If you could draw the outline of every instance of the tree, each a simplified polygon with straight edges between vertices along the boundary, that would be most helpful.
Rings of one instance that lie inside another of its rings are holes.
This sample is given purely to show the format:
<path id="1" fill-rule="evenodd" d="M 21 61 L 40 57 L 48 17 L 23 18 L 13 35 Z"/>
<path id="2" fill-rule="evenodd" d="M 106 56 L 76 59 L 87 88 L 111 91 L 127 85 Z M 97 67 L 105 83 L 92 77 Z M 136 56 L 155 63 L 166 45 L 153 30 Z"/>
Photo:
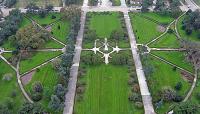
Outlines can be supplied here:
<path id="1" fill-rule="evenodd" d="M 97 35 L 95 30 L 89 30 L 85 36 L 84 36 L 86 40 L 91 42 L 97 39 L 98 39 Z"/>
<path id="2" fill-rule="evenodd" d="M 4 5 L 9 8 L 10 8 L 14 5 L 16 4 L 17 0 L 5 0 L 5 1 Z"/>
<path id="3" fill-rule="evenodd" d="M 79 7 L 75 6 L 70 6 L 65 9 L 63 10 L 65 11 L 60 12 L 63 14 L 62 19 L 70 20 L 74 21 L 71 19 L 77 18 L 75 17 L 80 16 L 81 12 L 81 9 Z"/>
<path id="4" fill-rule="evenodd" d="M 75 4 L 77 4 L 81 2 L 81 0 L 65 0 L 65 4 L 68 6 Z"/>
<path id="5" fill-rule="evenodd" d="M 63 84 L 58 84 L 54 87 L 55 95 L 62 101 L 64 101 L 65 97 L 65 95 L 66 89 L 61 85 Z"/>
<path id="6" fill-rule="evenodd" d="M 60 100 L 56 95 L 52 95 L 51 98 L 51 100 L 48 105 L 48 108 L 56 112 L 58 112 L 62 110 L 64 106 L 62 102 Z"/>
<path id="7" fill-rule="evenodd" d="M 45 8 L 48 12 L 53 10 L 54 6 L 53 8 L 53 5 L 49 4 L 51 5 L 47 5 Z"/>
<path id="8" fill-rule="evenodd" d="M 142 8 L 141 10 L 142 12 L 146 12 L 150 9 L 147 9 L 153 4 L 153 0 L 143 0 L 142 4 Z"/>
<path id="9" fill-rule="evenodd" d="M 23 28 L 18 31 L 17 32 L 15 38 L 16 36 L 16 42 L 19 48 L 24 50 L 35 49 L 39 48 L 39 47 L 43 46 L 44 43 L 50 39 L 50 35 L 47 31 L 43 30 L 41 30 L 38 26 L 34 25 L 31 25 L 27 26 Z"/>
<path id="10" fill-rule="evenodd" d="M 18 114 L 43 114 L 45 112 L 41 105 L 36 103 L 24 103 L 20 109 L 19 110 Z"/>
<path id="11" fill-rule="evenodd" d="M 175 88 L 177 91 L 181 90 L 182 87 L 182 83 L 180 82 L 178 82 L 175 87 Z"/>
<path id="12" fill-rule="evenodd" d="M 200 49 L 200 44 L 197 42 L 192 42 L 187 40 L 183 40 L 182 43 L 181 42 L 183 48 L 186 49 L 186 58 L 189 62 L 193 64 L 193 65 L 196 70 L 200 69 L 200 52 L 199 47 Z"/>
<path id="13" fill-rule="evenodd" d="M 173 114 L 199 114 L 200 113 L 200 109 L 198 105 L 190 101 L 185 101 L 187 102 L 182 102 L 176 105 L 174 109 L 173 110 Z"/>
<path id="14" fill-rule="evenodd" d="M 116 39 L 114 40 L 118 41 L 124 38 L 124 34 L 122 30 L 114 30 L 113 32 L 112 30 L 110 37 L 112 39 Z"/>
<path id="15" fill-rule="evenodd" d="M 39 93 L 43 92 L 43 87 L 40 81 L 36 81 L 38 82 L 34 82 L 32 86 L 32 91 L 35 92 L 39 92 Z"/>
<path id="16" fill-rule="evenodd" d="M 190 10 L 186 13 L 186 17 L 185 15 L 184 19 L 182 23 L 182 29 L 185 30 L 185 31 L 187 35 L 191 35 L 193 31 L 199 32 L 200 28 L 200 14 L 199 10 L 197 10 L 193 12 Z"/>
<path id="17" fill-rule="evenodd" d="M 0 23 L 0 29 L 1 27 L 0 34 L 0 45 L 4 43 L 3 42 L 9 38 L 9 36 L 11 36 L 15 34 L 19 27 L 19 23 L 20 24 L 22 20 L 22 16 L 19 10 L 12 10 L 10 13 L 10 15 L 6 17 L 4 22 Z"/>
<path id="18" fill-rule="evenodd" d="M 0 104 L 0 114 L 11 114 L 11 113 L 8 108 L 9 107 L 7 107 L 4 105 Z"/>
<path id="19" fill-rule="evenodd" d="M 162 91 L 162 99 L 165 101 L 171 101 L 175 98 L 176 94 L 175 91 L 170 88 L 164 88 Z"/>

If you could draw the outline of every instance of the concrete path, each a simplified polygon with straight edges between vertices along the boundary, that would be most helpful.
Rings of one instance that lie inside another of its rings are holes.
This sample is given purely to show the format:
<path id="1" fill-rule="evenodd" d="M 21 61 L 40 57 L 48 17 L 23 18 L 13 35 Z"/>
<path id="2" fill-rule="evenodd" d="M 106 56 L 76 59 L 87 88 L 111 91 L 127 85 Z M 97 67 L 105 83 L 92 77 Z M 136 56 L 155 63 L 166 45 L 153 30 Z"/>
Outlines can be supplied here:
<path id="1" fill-rule="evenodd" d="M 127 7 L 126 2 L 125 0 L 120 0 L 122 8 L 123 7 Z"/>
<path id="2" fill-rule="evenodd" d="M 152 51 L 186 51 L 186 49 L 182 48 L 148 48 Z"/>
<path id="3" fill-rule="evenodd" d="M 185 2 L 187 3 L 189 10 L 190 8 L 193 12 L 194 11 L 198 9 L 200 9 L 200 7 L 197 5 L 196 4 L 193 0 L 185 0 Z"/>
<path id="4" fill-rule="evenodd" d="M 186 102 L 192 94 L 193 91 L 196 86 L 196 84 L 198 77 L 198 71 L 199 70 L 195 69 L 195 75 L 193 76 L 195 76 L 191 87 L 185 98 L 184 98 L 183 102 Z"/>
<path id="5" fill-rule="evenodd" d="M 139 54 L 138 54 L 137 50 L 138 52 L 135 36 L 133 32 L 131 23 L 130 18 L 128 14 L 128 12 L 124 12 L 124 16 L 126 25 L 128 32 L 130 40 L 131 47 L 132 51 L 133 59 L 135 63 L 136 70 L 139 84 L 142 97 L 143 104 L 144 106 L 145 114 L 155 114 L 152 102 L 151 94 L 150 94 L 146 80 L 146 79 L 143 69 Z"/>
<path id="6" fill-rule="evenodd" d="M 0 54 L 0 58 L 7 63 L 10 67 L 16 71 L 17 71 L 17 68 L 16 68 L 9 62 L 1 55 Z"/>
<path id="7" fill-rule="evenodd" d="M 31 103 L 33 103 L 33 101 L 32 100 L 26 92 L 23 86 L 20 78 L 19 70 L 20 66 L 19 68 L 20 62 L 20 58 L 17 63 L 17 72 L 16 70 L 17 77 L 17 81 L 20 88 L 25 98 Z"/>
<path id="8" fill-rule="evenodd" d="M 164 33 L 163 33 L 159 36 L 147 43 L 146 45 L 149 45 L 154 42 L 158 40 L 167 33 L 170 27 L 175 21 L 175 20 L 171 22 L 167 27 Z"/>
<path id="9" fill-rule="evenodd" d="M 75 54 L 73 60 L 73 64 L 71 68 L 70 75 L 70 77 L 68 85 L 68 91 L 65 96 L 65 105 L 64 109 L 63 114 L 73 114 L 74 99 L 75 97 L 76 89 L 76 85 L 78 72 L 80 60 L 81 50 L 83 37 L 85 25 L 86 16 L 86 12 L 82 12 L 81 17 L 81 25 L 80 30 L 77 37 L 76 45 L 75 50 Z"/>
<path id="10" fill-rule="evenodd" d="M 99 2 L 97 6 L 100 7 L 108 7 L 112 6 L 112 2 L 109 0 L 98 0 L 98 2 Z"/>

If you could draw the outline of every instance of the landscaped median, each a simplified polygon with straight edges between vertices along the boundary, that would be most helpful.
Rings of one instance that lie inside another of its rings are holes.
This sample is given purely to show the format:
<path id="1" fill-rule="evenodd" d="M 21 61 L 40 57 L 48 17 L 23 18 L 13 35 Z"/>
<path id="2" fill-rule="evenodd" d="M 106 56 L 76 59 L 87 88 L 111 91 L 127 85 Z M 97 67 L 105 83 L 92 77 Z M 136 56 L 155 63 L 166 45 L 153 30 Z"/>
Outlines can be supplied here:
<path id="1" fill-rule="evenodd" d="M 140 114 L 144 113 L 143 110 L 142 98 L 141 97 L 135 69 L 134 64 L 131 53 L 129 44 L 129 40 L 126 34 L 126 28 L 124 25 L 123 14 L 115 12 L 103 12 L 101 13 L 91 13 L 87 14 L 87 19 L 85 30 L 84 40 L 80 66 L 78 77 L 76 92 L 75 104 L 74 109 L 74 113 L 79 114 L 131 114 L 133 113 Z M 112 52 L 114 47 L 118 45 L 120 49 L 121 48 L 126 50 L 120 51 L 118 52 L 120 53 Z M 96 40 L 96 48 L 100 48 L 99 49 L 96 54 L 92 51 L 87 50 L 92 49 L 95 45 Z M 123 34 L 119 37 L 112 37 L 116 35 L 115 31 L 119 31 Z M 105 54 L 109 54 L 110 57 L 108 59 L 109 63 L 106 62 Z M 91 30 L 95 32 L 88 32 Z M 94 37 L 89 37 L 92 35 Z M 106 48 L 108 45 L 108 49 Z"/>

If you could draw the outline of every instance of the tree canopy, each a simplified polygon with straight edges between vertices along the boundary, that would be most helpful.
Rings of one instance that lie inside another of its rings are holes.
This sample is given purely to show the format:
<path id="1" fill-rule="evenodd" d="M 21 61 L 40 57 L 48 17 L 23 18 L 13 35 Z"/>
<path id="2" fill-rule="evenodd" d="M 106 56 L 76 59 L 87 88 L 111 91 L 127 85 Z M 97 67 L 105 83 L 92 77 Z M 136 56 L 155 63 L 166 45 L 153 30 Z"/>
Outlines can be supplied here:
<path id="1" fill-rule="evenodd" d="M 17 44 L 19 48 L 24 50 L 31 49 L 36 49 L 42 46 L 43 46 L 44 43 L 50 39 L 50 34 L 45 30 L 39 28 L 38 26 L 34 25 L 28 25 L 30 26 L 26 26 L 26 27 L 21 29 L 18 31 L 17 32 L 15 36 L 17 43 Z"/>

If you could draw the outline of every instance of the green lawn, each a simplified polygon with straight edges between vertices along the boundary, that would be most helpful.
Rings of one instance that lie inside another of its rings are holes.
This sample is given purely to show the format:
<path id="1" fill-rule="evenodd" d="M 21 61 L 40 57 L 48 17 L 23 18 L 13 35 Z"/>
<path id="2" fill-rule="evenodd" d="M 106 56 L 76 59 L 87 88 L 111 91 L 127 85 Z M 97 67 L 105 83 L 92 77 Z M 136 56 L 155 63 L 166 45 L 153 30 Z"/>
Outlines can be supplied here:
<path id="1" fill-rule="evenodd" d="M 17 48 L 13 45 L 15 44 L 10 43 L 12 42 L 8 40 L 6 41 L 5 41 L 1 47 L 2 47 L 6 50 L 10 50 L 11 51 L 16 49 Z"/>
<path id="2" fill-rule="evenodd" d="M 55 49 L 59 48 L 63 48 L 64 46 L 59 43 L 55 42 L 57 41 L 52 40 L 48 41 L 46 44 L 45 42 L 44 48 L 57 48 Z"/>
<path id="3" fill-rule="evenodd" d="M 57 38 L 58 40 L 64 42 L 62 43 L 66 43 L 67 39 L 66 39 L 68 34 L 70 30 L 70 23 L 68 21 L 62 20 L 57 22 L 52 26 L 52 28 L 53 36 Z M 60 30 L 59 28 L 60 26 Z"/>
<path id="4" fill-rule="evenodd" d="M 97 36 L 101 39 L 103 40 L 100 40 L 104 42 L 104 38 L 108 38 L 108 42 L 115 44 L 112 46 L 115 46 L 116 42 L 114 39 L 110 39 L 110 34 L 111 36 L 112 31 L 116 30 L 120 30 L 124 31 L 122 29 L 122 25 L 120 24 L 122 24 L 120 20 L 120 15 L 119 13 L 115 13 L 113 12 L 108 14 L 102 13 L 89 13 L 87 14 L 91 16 L 91 18 L 89 20 L 89 29 L 91 30 L 95 30 L 97 34 Z M 128 39 L 123 39 L 118 42 L 118 46 L 120 47 L 124 47 L 126 48 L 130 47 L 130 44 Z M 93 48 L 94 42 L 87 42 L 87 44 L 85 43 L 83 47 L 86 48 L 91 48 L 91 45 Z"/>
<path id="5" fill-rule="evenodd" d="M 121 23 L 119 18 L 117 17 L 119 17 L 119 13 L 110 13 L 110 16 L 109 14 L 105 14 L 101 13 L 102 14 L 94 13 L 89 13 L 91 14 L 88 14 L 92 16 L 90 21 L 89 28 L 93 30 L 96 30 L 97 35 L 102 38 L 106 38 L 105 37 L 109 38 L 111 33 L 113 30 L 117 30 L 121 29 Z"/>
<path id="6" fill-rule="evenodd" d="M 38 15 L 28 14 L 28 16 L 35 20 L 35 21 L 41 25 L 47 25 L 52 23 L 60 19 L 61 18 L 61 14 L 59 13 L 49 13 L 45 16 L 47 17 L 42 18 Z M 52 16 L 56 16 L 56 18 L 54 19 L 52 19 Z"/>
<path id="7" fill-rule="evenodd" d="M 180 46 L 180 44 L 175 34 L 166 34 L 158 40 L 151 44 L 150 47 L 163 48 L 179 48 Z"/>
<path id="8" fill-rule="evenodd" d="M 24 101 L 25 103 L 25 100 L 19 88 L 16 77 L 16 74 L 12 68 L 8 65 L 1 59 L 0 60 L 0 69 L 1 67 L 0 74 L 0 89 L 1 93 L 0 98 L 0 103 L 2 103 L 2 104 L 6 102 L 6 101 L 10 99 L 12 100 L 14 104 L 12 105 L 14 105 L 12 113 L 16 113 L 16 110 L 17 112 L 19 108 L 23 103 Z M 6 74 L 11 74 L 11 76 L 12 76 L 10 81 L 3 80 L 3 76 Z M 16 92 L 16 97 L 11 98 L 11 94 L 14 92 Z"/>
<path id="9" fill-rule="evenodd" d="M 177 26 L 179 26 L 177 28 L 179 33 L 181 37 L 192 41 L 200 41 L 200 38 L 199 40 L 197 36 L 198 34 L 198 33 L 194 31 L 193 31 L 191 35 L 187 35 L 185 31 L 186 30 L 182 30 L 181 28 L 182 26 L 182 21 L 184 20 L 184 16 L 180 18 Z"/>
<path id="10" fill-rule="evenodd" d="M 175 19 L 169 16 L 164 16 L 154 12 L 149 12 L 147 13 L 140 13 L 141 15 L 146 16 L 150 18 L 159 22 L 160 23 L 164 24 L 168 24 L 174 20 Z"/>
<path id="11" fill-rule="evenodd" d="M 190 71 L 190 72 L 194 72 L 194 70 L 192 66 L 192 64 L 190 64 L 190 63 L 186 61 L 184 54 L 184 52 L 178 52 L 170 51 L 172 52 L 160 51 L 156 51 L 152 52 L 152 53 L 159 56 L 160 57 L 164 58 L 164 59 L 169 61 L 174 64 L 178 65 L 178 66 Z"/>
<path id="12" fill-rule="evenodd" d="M 20 65 L 20 72 L 21 74 L 26 72 L 39 65 L 45 62 L 45 61 L 49 61 L 48 60 L 61 54 L 61 52 L 36 52 L 38 53 L 33 53 L 32 57 L 29 58 L 24 60 L 21 60 Z"/>
<path id="13" fill-rule="evenodd" d="M 58 75 L 57 73 L 53 68 L 51 63 L 48 64 L 40 68 L 35 72 L 30 82 L 26 85 L 25 86 L 25 87 L 26 90 L 29 94 L 32 89 L 32 84 L 35 82 L 39 81 L 41 82 L 43 87 L 43 91 L 49 91 L 49 95 L 53 94 L 54 90 L 54 86 L 57 84 L 58 80 Z M 47 98 L 43 95 L 43 99 L 39 102 L 41 102 L 43 106 L 47 108 L 48 106 L 48 102 L 51 100 Z"/>
<path id="14" fill-rule="evenodd" d="M 151 21 L 139 16 L 139 14 L 135 13 L 130 13 L 129 16 L 130 14 L 133 29 L 136 36 L 137 43 L 147 43 L 155 38 L 161 34 L 162 32 L 161 33 L 158 29 L 158 25 L 155 23 Z"/>
<path id="15" fill-rule="evenodd" d="M 31 24 L 31 22 L 28 18 L 24 17 L 23 16 L 23 20 L 20 24 L 20 28 L 22 28 L 30 24 Z"/>
<path id="16" fill-rule="evenodd" d="M 75 102 L 75 106 L 74 111 L 77 114 L 134 114 L 142 114 L 141 110 L 139 110 L 135 109 L 134 105 L 129 102 L 128 97 L 130 90 L 130 89 L 127 83 L 128 81 L 129 76 L 127 67 L 123 66 L 104 65 L 103 63 L 103 65 L 93 66 L 87 66 L 87 71 L 86 75 L 82 78 L 81 77 L 81 81 L 85 81 L 87 85 L 84 95 L 83 100 Z"/>
<path id="17" fill-rule="evenodd" d="M 181 82 L 183 86 L 182 87 L 182 88 L 178 93 L 183 96 L 185 96 L 190 87 L 190 84 L 182 78 L 182 77 L 179 70 L 174 71 L 172 66 L 171 66 L 160 61 L 152 57 L 151 56 L 149 62 L 154 66 L 154 70 L 153 74 L 149 77 L 148 78 L 148 84 L 150 88 L 151 96 L 152 94 L 153 99 L 158 99 L 157 96 L 163 88 L 169 87 L 173 89 L 177 82 Z M 170 105 L 174 104 L 172 102 L 170 103 L 164 103 L 161 108 L 156 110 L 157 113 L 159 114 L 163 114 L 167 111 L 168 111 Z"/>

